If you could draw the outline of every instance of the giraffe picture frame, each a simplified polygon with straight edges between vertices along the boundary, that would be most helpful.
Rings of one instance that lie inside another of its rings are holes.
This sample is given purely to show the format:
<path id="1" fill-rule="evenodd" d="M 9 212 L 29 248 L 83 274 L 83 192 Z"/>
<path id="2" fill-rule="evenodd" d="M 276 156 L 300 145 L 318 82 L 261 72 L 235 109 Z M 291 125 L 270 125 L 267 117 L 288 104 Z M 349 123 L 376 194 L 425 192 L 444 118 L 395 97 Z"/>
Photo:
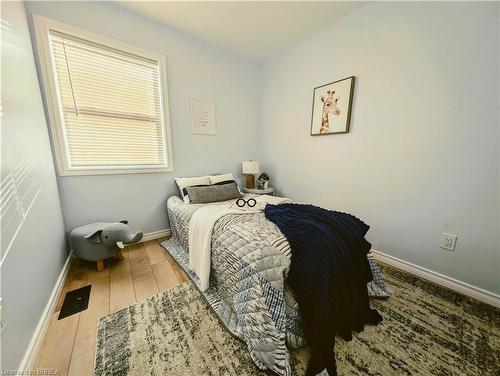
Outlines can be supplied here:
<path id="1" fill-rule="evenodd" d="M 313 91 L 313 99 L 310 136 L 345 133 L 349 132 L 352 105 L 355 79 L 354 75 L 346 78 L 316 87 Z"/>

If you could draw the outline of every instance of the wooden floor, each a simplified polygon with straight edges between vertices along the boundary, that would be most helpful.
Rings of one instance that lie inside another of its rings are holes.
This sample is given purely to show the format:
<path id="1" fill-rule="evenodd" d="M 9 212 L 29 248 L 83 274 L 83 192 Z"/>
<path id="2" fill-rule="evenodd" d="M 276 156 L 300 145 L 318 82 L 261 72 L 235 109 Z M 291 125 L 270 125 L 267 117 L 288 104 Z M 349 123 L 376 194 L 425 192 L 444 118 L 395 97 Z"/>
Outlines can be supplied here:
<path id="1" fill-rule="evenodd" d="M 58 375 L 92 375 L 94 360 L 97 324 L 100 318 L 114 312 L 187 281 L 187 276 L 174 260 L 165 251 L 159 244 L 163 239 L 158 239 L 127 247 L 123 250 L 124 260 L 120 261 L 114 258 L 106 260 L 106 270 L 97 273 L 94 263 L 73 258 L 69 273 L 35 364 L 35 368 L 54 368 L 58 370 Z M 91 284 L 92 285 L 88 309 L 80 313 L 58 320 L 59 312 L 66 292 Z"/>

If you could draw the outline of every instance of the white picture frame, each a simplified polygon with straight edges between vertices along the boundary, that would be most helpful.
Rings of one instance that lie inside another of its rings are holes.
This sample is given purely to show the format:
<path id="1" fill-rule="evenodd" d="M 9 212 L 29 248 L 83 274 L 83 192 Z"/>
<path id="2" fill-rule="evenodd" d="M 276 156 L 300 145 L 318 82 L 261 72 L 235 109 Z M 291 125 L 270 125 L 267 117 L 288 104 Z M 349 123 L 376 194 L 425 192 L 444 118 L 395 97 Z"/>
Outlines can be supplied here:
<path id="1" fill-rule="evenodd" d="M 190 102 L 191 112 L 192 132 L 193 134 L 208 135 L 216 135 L 216 105 L 215 101 L 207 98 L 191 97 Z"/>

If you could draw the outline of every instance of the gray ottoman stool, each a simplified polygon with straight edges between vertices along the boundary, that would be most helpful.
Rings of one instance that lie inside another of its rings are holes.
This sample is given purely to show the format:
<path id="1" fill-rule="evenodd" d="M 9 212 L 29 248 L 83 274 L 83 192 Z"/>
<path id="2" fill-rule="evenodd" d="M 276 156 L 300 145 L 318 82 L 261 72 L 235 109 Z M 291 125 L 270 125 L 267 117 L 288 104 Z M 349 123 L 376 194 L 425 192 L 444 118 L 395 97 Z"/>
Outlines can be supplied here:
<path id="1" fill-rule="evenodd" d="M 121 250 L 124 244 L 131 244 L 140 241 L 143 236 L 142 232 L 132 233 L 127 225 L 128 221 L 124 220 L 115 223 L 99 222 L 86 225 L 74 229 L 70 234 L 70 245 L 76 257 L 89 261 L 96 262 L 98 272 L 104 270 L 104 260 L 115 255 L 121 260 L 124 259 Z"/>

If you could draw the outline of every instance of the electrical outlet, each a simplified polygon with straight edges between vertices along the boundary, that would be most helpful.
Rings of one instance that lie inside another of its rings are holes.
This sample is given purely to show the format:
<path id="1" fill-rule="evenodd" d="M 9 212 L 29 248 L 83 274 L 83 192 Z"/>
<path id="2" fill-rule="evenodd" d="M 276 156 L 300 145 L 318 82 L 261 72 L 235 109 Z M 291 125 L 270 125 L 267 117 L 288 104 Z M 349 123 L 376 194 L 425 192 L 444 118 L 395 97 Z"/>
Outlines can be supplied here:
<path id="1" fill-rule="evenodd" d="M 456 246 L 457 236 L 452 234 L 450 234 L 442 233 L 441 235 L 440 248 L 452 251 L 454 251 Z"/>

